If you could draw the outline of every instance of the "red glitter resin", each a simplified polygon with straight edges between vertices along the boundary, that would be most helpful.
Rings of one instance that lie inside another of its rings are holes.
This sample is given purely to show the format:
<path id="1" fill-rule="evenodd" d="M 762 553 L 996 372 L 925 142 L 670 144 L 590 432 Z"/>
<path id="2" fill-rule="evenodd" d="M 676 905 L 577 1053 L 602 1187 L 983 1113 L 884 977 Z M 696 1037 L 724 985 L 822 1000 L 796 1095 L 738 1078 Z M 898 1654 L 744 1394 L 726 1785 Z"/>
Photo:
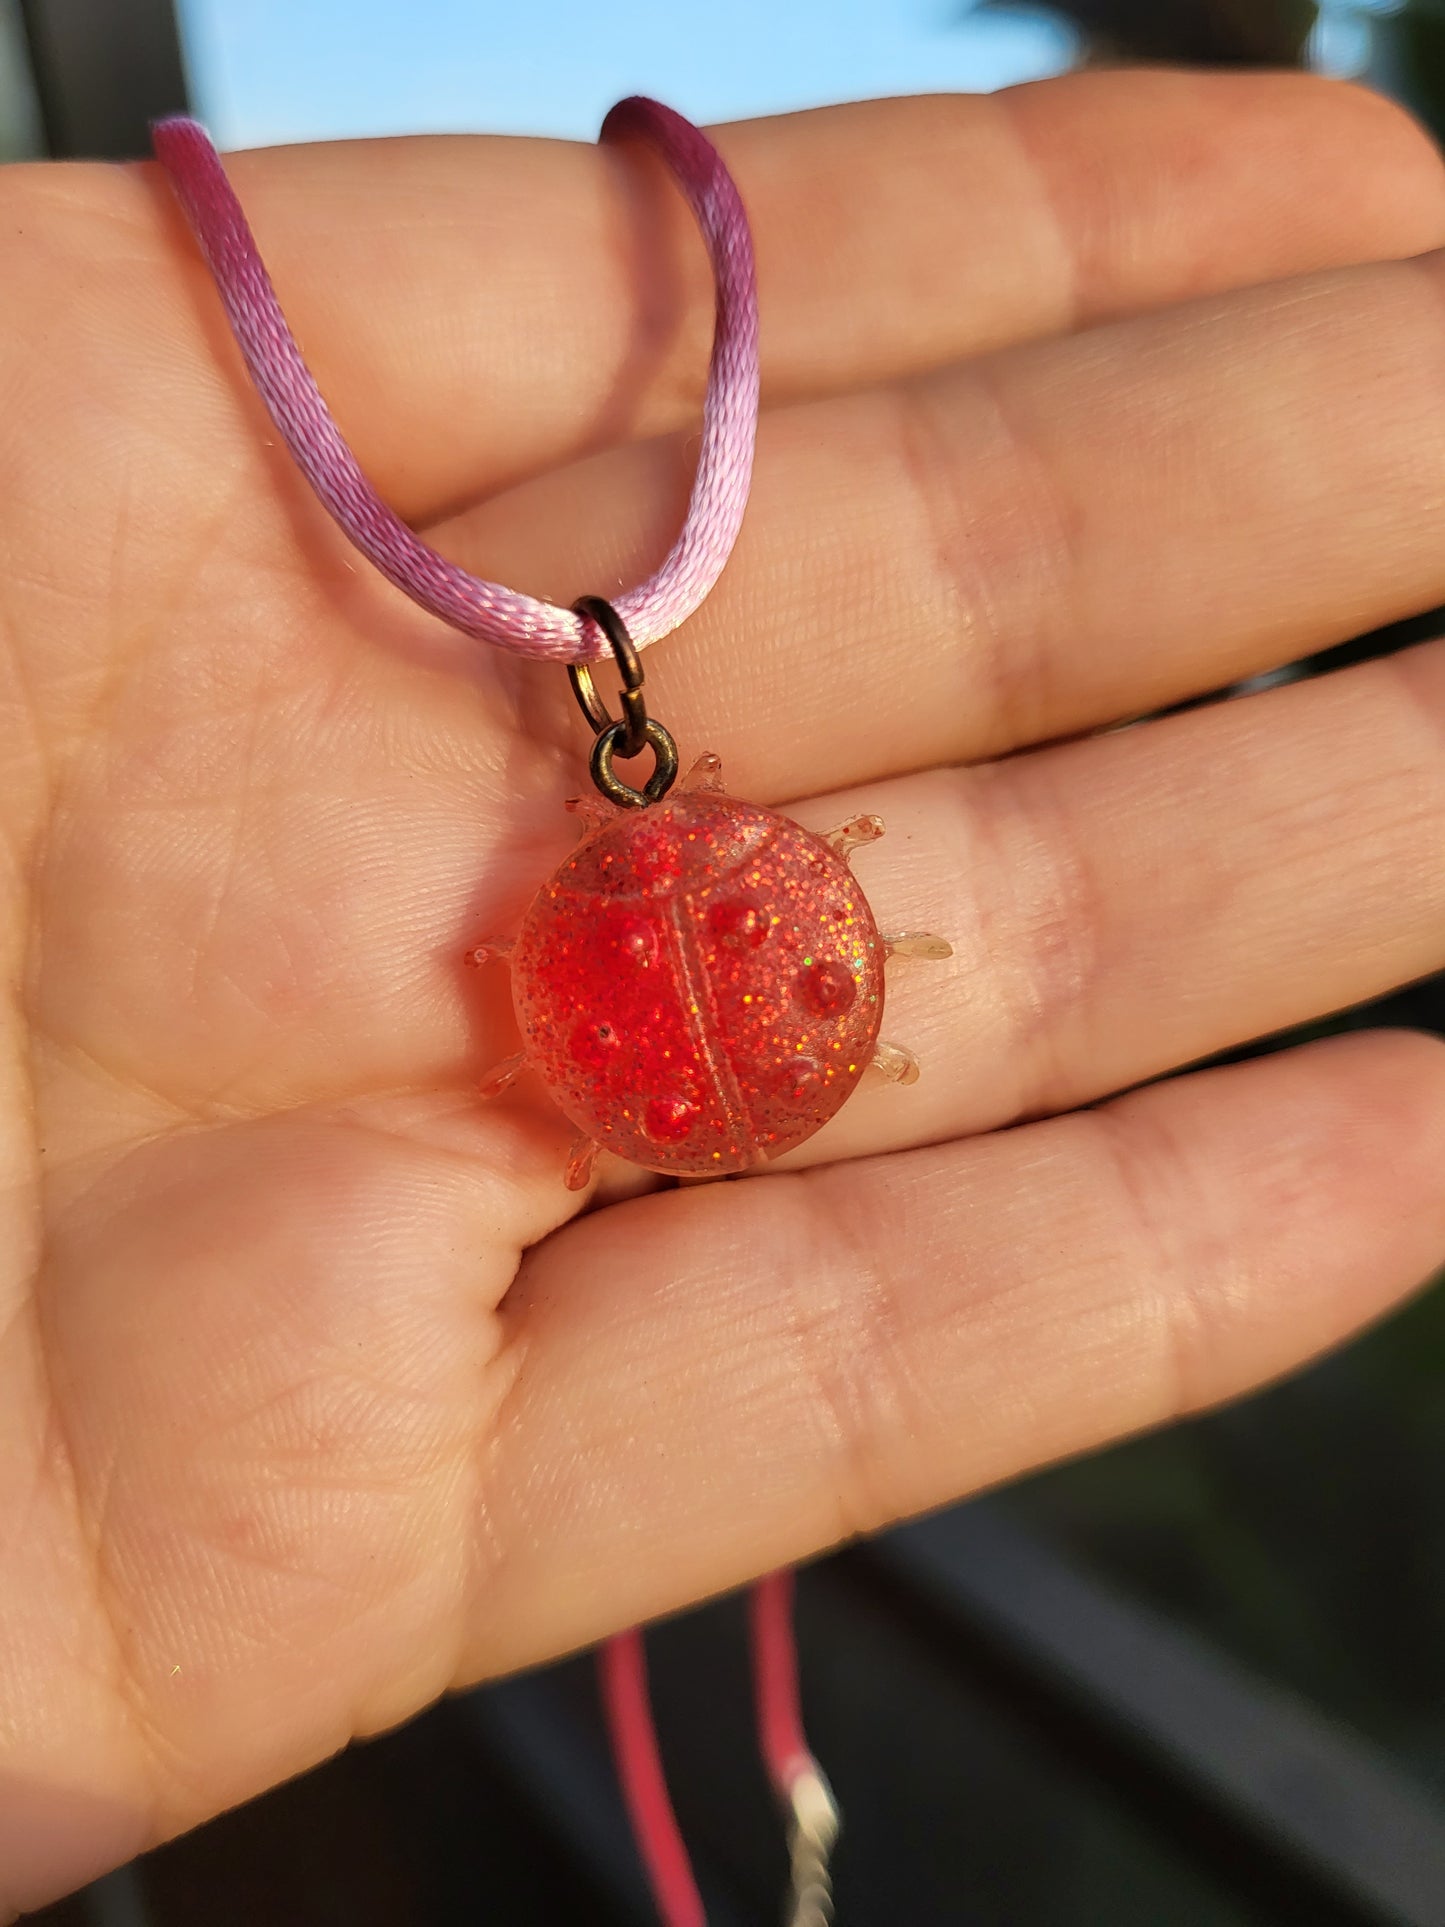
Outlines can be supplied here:
<path id="1" fill-rule="evenodd" d="M 703 757 L 681 789 L 643 811 L 589 799 L 573 805 L 591 824 L 583 839 L 534 899 L 510 954 L 513 1001 L 524 1049 L 483 1088 L 498 1091 L 522 1068 L 534 1069 L 581 1136 L 568 1182 L 585 1183 L 595 1145 L 653 1171 L 678 1174 L 735 1173 L 759 1165 L 809 1138 L 837 1112 L 875 1058 L 883 1001 L 883 961 L 888 949 L 845 858 L 847 849 L 883 833 L 878 819 L 865 817 L 824 839 L 771 810 L 723 794 L 716 757 Z M 887 1074 L 907 1082 L 917 1071 L 909 1054 L 885 1045 Z M 940 939 L 907 939 L 904 947 L 933 944 L 930 954 L 948 954 Z"/>

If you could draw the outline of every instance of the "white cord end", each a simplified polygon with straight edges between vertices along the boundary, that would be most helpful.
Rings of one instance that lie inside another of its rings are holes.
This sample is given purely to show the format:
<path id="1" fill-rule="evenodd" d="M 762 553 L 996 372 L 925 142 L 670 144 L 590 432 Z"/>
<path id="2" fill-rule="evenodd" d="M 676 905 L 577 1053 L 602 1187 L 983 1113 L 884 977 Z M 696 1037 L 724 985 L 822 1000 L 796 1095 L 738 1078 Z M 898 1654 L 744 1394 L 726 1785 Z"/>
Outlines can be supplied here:
<path id="1" fill-rule="evenodd" d="M 817 1763 L 810 1760 L 793 1778 L 789 1784 L 790 1822 L 791 1889 L 785 1927 L 829 1927 L 833 1919 L 832 1888 L 829 1861 L 841 1829 L 840 1813 L 828 1784 Z"/>

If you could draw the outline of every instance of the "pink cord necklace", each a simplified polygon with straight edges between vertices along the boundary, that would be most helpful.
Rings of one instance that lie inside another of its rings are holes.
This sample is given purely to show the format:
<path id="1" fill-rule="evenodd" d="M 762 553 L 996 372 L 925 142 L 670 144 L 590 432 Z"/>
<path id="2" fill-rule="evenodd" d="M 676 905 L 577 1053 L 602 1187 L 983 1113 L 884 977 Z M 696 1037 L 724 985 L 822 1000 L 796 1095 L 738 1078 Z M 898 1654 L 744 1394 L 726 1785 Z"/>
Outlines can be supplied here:
<path id="1" fill-rule="evenodd" d="M 193 120 L 172 117 L 153 128 L 153 147 L 175 190 L 210 269 L 250 375 L 299 468 L 351 542 L 389 579 L 421 606 L 463 632 L 518 654 L 567 663 L 607 655 L 608 645 L 598 627 L 576 612 L 476 578 L 421 541 L 376 494 L 338 428 L 287 324 L 249 226 L 206 131 Z M 759 393 L 756 279 L 750 229 L 736 187 L 716 150 L 699 129 L 660 103 L 638 98 L 621 101 L 606 116 L 600 139 L 642 138 L 659 152 L 687 199 L 706 242 L 716 284 L 717 320 L 705 402 L 702 446 L 684 528 L 662 566 L 648 581 L 616 598 L 616 609 L 637 649 L 666 636 L 700 606 L 720 575 L 736 541 L 749 492 Z"/>
<path id="2" fill-rule="evenodd" d="M 809 1138 L 838 1110 L 870 1066 L 903 1084 L 918 1076 L 912 1053 L 878 1040 L 887 955 L 948 956 L 948 944 L 921 932 L 880 933 L 847 864 L 849 851 L 883 834 L 877 817 L 857 817 L 821 838 L 771 810 L 726 795 L 717 756 L 701 754 L 677 788 L 678 754 L 670 733 L 647 712 L 640 652 L 698 609 L 726 565 L 741 525 L 751 476 L 759 391 L 756 279 L 748 217 L 720 156 L 700 130 L 660 103 L 634 97 L 610 110 L 601 138 L 642 138 L 664 159 L 699 223 L 714 272 L 717 310 L 698 465 L 683 530 L 656 574 L 612 603 L 584 595 L 569 610 L 476 578 L 421 541 L 375 493 L 337 427 L 288 327 L 247 222 L 208 135 L 194 120 L 167 119 L 153 129 L 154 146 L 206 259 L 250 375 L 298 466 L 348 539 L 399 589 L 457 630 L 515 653 L 564 663 L 594 736 L 589 768 L 599 795 L 569 804 L 583 819 L 583 839 L 533 901 L 516 939 L 477 945 L 471 961 L 508 960 L 522 1049 L 484 1079 L 480 1095 L 497 1097 L 524 1071 L 538 1075 L 576 1130 L 565 1182 L 585 1188 L 601 1149 L 672 1176 L 716 1176 L 754 1168 Z M 832 1917 L 827 1858 L 839 1825 L 831 1795 L 802 1733 L 792 1626 L 792 1574 L 764 1578 L 752 1594 L 751 1630 L 760 1743 L 769 1775 L 790 1822 L 793 1927 L 819 1927 Z M 649 1708 L 642 1639 L 634 1630 L 603 1647 L 600 1675 L 615 1757 L 643 1859 L 665 1927 L 706 1927 L 703 1907 L 667 1794 Z M 610 656 L 621 674 L 620 717 L 611 717 L 588 665 Z M 629 784 L 614 766 L 649 754 L 647 781 Z"/>

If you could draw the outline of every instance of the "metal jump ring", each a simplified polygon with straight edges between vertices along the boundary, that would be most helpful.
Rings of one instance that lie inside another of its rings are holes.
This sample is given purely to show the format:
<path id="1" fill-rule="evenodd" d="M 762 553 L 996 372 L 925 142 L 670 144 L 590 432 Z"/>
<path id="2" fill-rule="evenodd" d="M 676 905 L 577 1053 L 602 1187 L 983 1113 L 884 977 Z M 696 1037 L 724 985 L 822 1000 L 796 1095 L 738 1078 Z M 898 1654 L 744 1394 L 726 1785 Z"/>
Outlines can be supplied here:
<path id="1" fill-rule="evenodd" d="M 607 638 L 623 680 L 619 694 L 624 735 L 615 752 L 625 759 L 637 756 L 645 746 L 648 720 L 643 693 L 644 673 L 639 655 L 617 611 L 605 599 L 591 595 L 578 598 L 572 606 L 575 613 L 591 619 Z M 569 679 L 576 699 L 594 733 L 601 736 L 614 722 L 597 690 L 590 663 L 568 664 Z"/>
<path id="2" fill-rule="evenodd" d="M 660 801 L 674 782 L 678 769 L 678 752 L 672 735 L 646 711 L 643 692 L 644 674 L 639 655 L 617 611 L 603 597 L 583 596 L 572 605 L 575 612 L 594 621 L 607 637 L 623 681 L 619 696 L 622 718 L 613 719 L 597 689 L 589 663 L 572 663 L 567 670 L 575 697 L 595 736 L 589 764 L 593 781 L 602 794 L 620 807 L 643 808 Z M 649 747 L 654 754 L 654 770 L 641 790 L 623 781 L 614 771 L 614 759 L 630 760 Z"/>
<path id="3" fill-rule="evenodd" d="M 596 736 L 589 761 L 592 778 L 599 791 L 612 802 L 622 807 L 643 808 L 660 801 L 672 786 L 678 771 L 678 752 L 674 738 L 656 719 L 648 717 L 644 725 L 644 746 L 652 749 L 655 761 L 654 772 L 640 791 L 617 776 L 613 767 L 614 757 L 627 755 L 624 745 L 626 724 L 622 721 L 612 721 Z"/>

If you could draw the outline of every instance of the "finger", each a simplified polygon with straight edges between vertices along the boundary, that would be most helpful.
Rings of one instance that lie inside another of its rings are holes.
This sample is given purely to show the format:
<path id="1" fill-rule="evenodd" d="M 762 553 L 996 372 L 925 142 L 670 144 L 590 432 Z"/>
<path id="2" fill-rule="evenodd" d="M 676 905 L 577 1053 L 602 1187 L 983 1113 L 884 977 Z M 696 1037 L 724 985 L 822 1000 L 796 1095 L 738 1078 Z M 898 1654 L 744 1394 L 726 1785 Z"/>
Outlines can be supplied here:
<path id="1" fill-rule="evenodd" d="M 770 403 L 885 378 L 999 343 L 1199 292 L 1331 264 L 1417 252 L 1445 240 L 1445 176 L 1427 138 L 1396 108 L 1362 91 L 1304 77 L 1097 73 L 994 96 L 874 102 L 736 125 L 717 136 L 750 208 L 759 244 L 766 396 Z M 701 393 L 713 307 L 704 256 L 680 203 L 642 156 L 571 144 L 478 139 L 346 143 L 241 155 L 228 162 L 293 325 L 338 418 L 379 489 L 407 516 L 421 516 L 592 447 L 692 421 Z M 219 348 L 244 388 L 237 361 L 195 313 L 217 313 L 192 247 L 157 176 L 71 169 L 10 176 L 16 228 L 44 227 L 51 325 L 56 273 L 84 291 L 82 372 L 94 365 L 96 294 L 106 288 L 108 381 L 145 378 L 169 418 L 193 380 L 210 381 Z M 157 358 L 158 315 L 180 331 Z"/>
<path id="2" fill-rule="evenodd" d="M 753 499 L 736 556 L 707 605 L 647 660 L 654 705 L 682 740 L 720 751 L 744 793 L 799 795 L 852 780 L 994 753 L 1158 708 L 1445 599 L 1445 446 L 1436 428 L 1444 399 L 1438 350 L 1445 258 L 1424 260 L 1330 273 L 1015 350 L 916 382 L 772 413 L 763 422 Z M 688 464 L 677 442 L 621 449 L 523 487 L 450 526 L 437 539 L 473 565 L 553 594 L 580 580 L 605 595 L 666 552 Z"/>
<path id="3" fill-rule="evenodd" d="M 923 1075 L 906 1090 L 869 1077 L 837 1118 L 789 1160 L 808 1164 L 945 1139 L 1076 1106 L 1231 1046 L 1342 1009 L 1445 966 L 1445 762 L 1445 644 L 1438 643 L 1333 676 L 970 771 L 937 774 L 831 798 L 799 813 L 819 827 L 863 810 L 883 812 L 890 835 L 854 860 L 861 885 L 885 927 L 940 929 L 955 945 L 948 966 L 898 959 L 889 964 L 885 1035 L 918 1054 Z"/>
<path id="4" fill-rule="evenodd" d="M 511 1304 L 519 1375 L 490 1470 L 492 1552 L 478 1563 L 468 1664 L 473 1673 L 525 1664 L 1037 1465 L 1237 1395 L 1339 1340 L 1420 1280 L 1445 1252 L 1445 1049 L 1425 1038 L 1376 1033 L 1156 1086 L 1089 1113 L 973 1141 L 786 1178 L 663 1193 L 578 1221 L 531 1254 Z"/>
<path id="5" fill-rule="evenodd" d="M 1426 136 L 1381 97 L 1293 76 L 1219 79 L 1169 73 L 1076 77 L 996 96 L 872 102 L 726 127 L 717 136 L 750 210 L 758 251 L 766 404 L 857 385 L 1110 313 L 1317 266 L 1415 252 L 1445 240 L 1445 175 Z M 646 157 L 567 145 L 474 143 L 472 165 L 418 142 L 420 181 L 396 178 L 395 143 L 243 157 L 237 185 L 248 206 L 253 184 L 275 274 L 325 360 L 316 371 L 379 478 L 415 476 L 422 446 L 430 495 L 410 500 L 414 512 L 606 442 L 691 423 L 701 399 L 713 313 L 712 285 L 689 218 Z M 414 366 L 418 297 L 431 310 L 430 340 L 445 346 L 421 372 L 420 393 L 397 392 L 396 370 Z M 1339 205 L 1338 152 L 1359 145 L 1363 167 Z M 377 227 L 383 230 L 389 275 L 376 285 Z M 399 259 L 401 219 L 414 224 L 406 257 Z M 360 283 L 372 296 L 363 317 L 350 290 Z"/>
<path id="6" fill-rule="evenodd" d="M 971 769 L 935 772 L 808 800 L 795 814 L 820 832 L 861 812 L 881 815 L 888 835 L 853 864 L 881 929 L 939 931 L 955 948 L 948 965 L 900 958 L 888 963 L 885 1038 L 917 1053 L 924 1075 L 908 1089 L 868 1076 L 838 1116 L 789 1160 L 809 1164 L 930 1142 L 1073 1106 L 1232 1045 L 1349 1005 L 1445 966 L 1444 642 L 1306 683 Z M 379 770 L 367 736 L 355 761 L 316 757 L 305 729 L 283 731 L 272 793 L 254 800 L 243 825 L 186 801 L 187 838 L 175 848 L 169 809 L 139 838 L 96 828 L 150 807 L 153 761 L 136 754 L 99 777 L 109 817 L 86 810 L 54 836 L 40 895 L 50 956 L 38 1011 L 41 1069 L 81 1070 L 68 1111 L 52 1125 L 51 1152 L 122 1138 L 154 1118 L 136 1097 L 163 1088 L 197 1115 L 290 1104 L 396 1083 L 478 1077 L 516 1048 L 504 970 L 464 973 L 459 957 L 478 937 L 509 934 L 574 833 L 560 810 L 524 797 L 495 851 L 481 855 L 473 820 L 494 803 L 465 759 L 469 727 L 442 686 L 425 763 L 398 743 Z M 137 900 L 180 970 L 161 974 L 136 933 Z M 530 1078 L 507 1103 L 546 1104 Z"/>

